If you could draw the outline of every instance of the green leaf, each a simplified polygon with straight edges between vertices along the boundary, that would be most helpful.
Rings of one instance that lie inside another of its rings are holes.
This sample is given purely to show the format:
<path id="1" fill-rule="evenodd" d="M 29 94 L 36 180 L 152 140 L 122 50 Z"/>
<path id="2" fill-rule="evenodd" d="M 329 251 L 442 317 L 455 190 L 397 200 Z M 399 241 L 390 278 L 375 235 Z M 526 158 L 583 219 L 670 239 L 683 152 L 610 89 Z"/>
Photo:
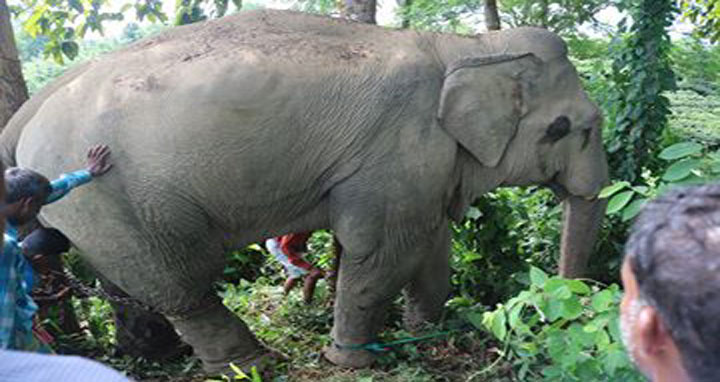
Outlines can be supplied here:
<path id="1" fill-rule="evenodd" d="M 591 290 L 589 286 L 583 282 L 579 280 L 568 280 L 567 284 L 569 288 L 572 292 L 577 294 L 586 295 L 591 293 Z"/>
<path id="2" fill-rule="evenodd" d="M 508 323 L 510 328 L 513 329 L 517 327 L 520 320 L 520 315 L 524 309 L 524 305 L 522 304 L 517 304 L 510 310 L 508 319 Z"/>
<path id="3" fill-rule="evenodd" d="M 70 7 L 77 11 L 79 13 L 83 13 L 84 9 L 84 8 L 81 1 L 79 0 L 68 0 L 68 5 L 69 3 Z"/>
<path id="4" fill-rule="evenodd" d="M 644 196 L 648 196 L 647 194 L 649 190 L 650 189 L 646 186 L 633 186 L 632 189 L 638 193 Z"/>
<path id="5" fill-rule="evenodd" d="M 484 317 L 484 316 L 481 312 L 472 311 L 466 315 L 466 319 L 477 329 L 483 329 L 484 327 L 483 323 Z M 485 314 L 491 314 L 489 312 Z"/>
<path id="6" fill-rule="evenodd" d="M 553 298 L 548 301 L 547 305 L 544 310 L 546 317 L 549 322 L 553 322 L 562 317 L 565 311 L 565 306 L 563 300 Z"/>
<path id="7" fill-rule="evenodd" d="M 637 199 L 633 201 L 623 210 L 622 217 L 622 221 L 628 221 L 632 219 L 641 211 L 643 206 L 649 200 L 645 198 Z"/>
<path id="8" fill-rule="evenodd" d="M 467 211 L 465 215 L 465 217 L 466 217 L 472 220 L 476 220 L 482 216 L 481 212 L 477 207 L 471 206 Z"/>
<path id="9" fill-rule="evenodd" d="M 616 213 L 628 204 L 632 198 L 634 191 L 625 191 L 612 197 L 608 203 L 606 214 L 609 215 Z"/>
<path id="10" fill-rule="evenodd" d="M 256 366 L 252 366 L 251 370 L 252 378 L 252 382 L 262 382 L 262 378 Z"/>
<path id="11" fill-rule="evenodd" d="M 492 323 L 491 329 L 494 335 L 500 340 L 504 340 L 507 333 L 506 321 L 506 317 L 503 310 L 499 310 L 494 316 Z"/>
<path id="12" fill-rule="evenodd" d="M 79 47 L 77 43 L 73 41 L 64 41 L 61 45 L 61 49 L 63 53 L 67 57 L 71 60 L 72 60 L 76 57 L 77 57 L 79 51 Z"/>
<path id="13" fill-rule="evenodd" d="M 531 267 L 530 272 L 530 279 L 533 285 L 535 285 L 539 287 L 542 287 L 548 279 L 548 275 L 543 271 L 540 269 L 535 267 Z"/>
<path id="14" fill-rule="evenodd" d="M 232 371 L 236 374 L 235 378 L 238 379 L 248 379 L 249 381 L 250 377 L 247 374 L 242 371 L 239 367 L 232 363 L 229 364 L 229 365 Z"/>
<path id="15" fill-rule="evenodd" d="M 695 142 L 681 142 L 683 143 L 678 143 L 666 148 L 659 154 L 659 158 L 666 160 L 673 160 L 687 157 L 701 152 L 703 148 L 703 146 Z"/>
<path id="16" fill-rule="evenodd" d="M 602 312 L 608 310 L 612 305 L 614 303 L 613 298 L 613 294 L 608 290 L 603 290 L 592 297 L 591 301 L 591 305 L 593 309 L 597 312 Z"/>
<path id="17" fill-rule="evenodd" d="M 582 314 L 583 310 L 582 304 L 580 302 L 578 298 L 570 298 L 563 301 L 564 307 L 562 316 L 566 319 L 571 320 L 578 318 Z"/>
<path id="18" fill-rule="evenodd" d="M 613 184 L 604 188 L 599 194 L 599 198 L 607 198 L 613 195 L 617 192 L 625 188 L 630 186 L 630 183 L 626 181 L 622 181 Z"/>
<path id="19" fill-rule="evenodd" d="M 609 377 L 611 377 L 615 375 L 616 370 L 623 368 L 628 366 L 629 361 L 625 351 L 618 347 L 610 350 L 607 354 L 603 363 L 606 371 Z"/>
<path id="20" fill-rule="evenodd" d="M 553 297 L 562 300 L 570 298 L 573 294 L 567 284 L 566 280 L 557 278 L 552 278 L 546 282 L 544 288 L 545 292 L 549 294 Z"/>
<path id="21" fill-rule="evenodd" d="M 684 159 L 680 161 L 672 164 L 665 172 L 661 179 L 672 182 L 681 180 L 686 177 L 690 175 L 693 170 L 700 166 L 701 161 L 696 159 Z"/>

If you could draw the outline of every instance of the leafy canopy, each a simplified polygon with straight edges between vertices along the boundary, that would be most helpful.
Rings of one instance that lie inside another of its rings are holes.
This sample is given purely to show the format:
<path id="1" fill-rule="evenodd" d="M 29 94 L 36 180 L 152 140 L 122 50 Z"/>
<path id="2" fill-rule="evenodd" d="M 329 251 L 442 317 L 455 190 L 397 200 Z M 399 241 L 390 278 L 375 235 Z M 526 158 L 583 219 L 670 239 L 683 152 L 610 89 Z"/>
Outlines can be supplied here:
<path id="1" fill-rule="evenodd" d="M 147 19 L 152 22 L 167 22 L 168 18 L 162 10 L 163 0 L 136 0 L 124 4 L 119 7 L 111 5 L 111 0 L 20 0 L 20 4 L 11 7 L 12 13 L 23 20 L 22 24 L 25 31 L 33 38 L 44 36 L 48 39 L 44 46 L 44 54 L 51 56 L 58 62 L 62 63 L 64 57 L 72 59 L 78 56 L 79 46 L 76 40 L 81 39 L 90 31 L 103 34 L 105 21 L 122 21 L 128 12 L 134 11 L 135 18 L 139 21 Z M 185 24 L 206 19 L 205 9 L 210 0 L 179 0 L 176 4 L 176 24 Z M 213 16 L 220 17 L 227 12 L 230 0 L 212 0 Z M 238 10 L 242 5 L 242 0 L 231 0 Z"/>

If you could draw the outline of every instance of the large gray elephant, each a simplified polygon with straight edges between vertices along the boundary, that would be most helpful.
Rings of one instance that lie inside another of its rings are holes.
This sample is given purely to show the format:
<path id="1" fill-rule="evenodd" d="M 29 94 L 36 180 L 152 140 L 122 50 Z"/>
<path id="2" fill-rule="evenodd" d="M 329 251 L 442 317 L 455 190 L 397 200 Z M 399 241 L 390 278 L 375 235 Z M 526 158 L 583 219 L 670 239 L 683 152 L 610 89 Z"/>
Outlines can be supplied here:
<path id="1" fill-rule="evenodd" d="M 51 177 L 81 166 L 85 148 L 97 142 L 111 145 L 116 166 L 112 173 L 42 211 L 42 219 L 66 233 L 93 267 L 132 296 L 163 311 L 212 373 L 232 362 L 251 365 L 267 352 L 243 323 L 224 307 L 211 286 L 223 269 L 222 236 L 231 232 L 240 243 L 251 243 L 276 235 L 331 227 L 344 248 L 334 312 L 333 344 L 324 354 L 338 365 L 360 367 L 371 364 L 373 355 L 352 345 L 372 342 L 382 327 L 387 306 L 404 287 L 408 302 L 406 318 L 409 325 L 438 318 L 449 291 L 449 219 L 460 220 L 473 199 L 500 186 L 545 184 L 567 200 L 560 272 L 571 277 L 581 272 L 587 260 L 604 207 L 595 198 L 608 177 L 601 139 L 601 114 L 583 91 L 562 39 L 544 29 L 522 28 L 472 37 L 389 29 L 299 13 L 276 11 L 250 11 L 218 20 L 175 28 L 76 68 L 32 98 L 9 123 L 0 137 L 3 160 L 9 165 L 27 166 Z"/>

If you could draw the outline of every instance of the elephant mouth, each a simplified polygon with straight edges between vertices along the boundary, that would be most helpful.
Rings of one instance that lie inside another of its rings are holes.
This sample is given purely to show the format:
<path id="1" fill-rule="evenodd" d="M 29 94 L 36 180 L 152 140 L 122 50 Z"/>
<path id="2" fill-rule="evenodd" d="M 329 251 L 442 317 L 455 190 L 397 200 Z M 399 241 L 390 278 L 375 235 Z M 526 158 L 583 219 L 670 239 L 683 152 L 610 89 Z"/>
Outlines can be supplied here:
<path id="1" fill-rule="evenodd" d="M 570 192 L 557 180 L 560 174 L 558 170 L 549 181 L 544 183 L 543 186 L 549 188 L 561 202 L 563 200 L 570 196 Z"/>

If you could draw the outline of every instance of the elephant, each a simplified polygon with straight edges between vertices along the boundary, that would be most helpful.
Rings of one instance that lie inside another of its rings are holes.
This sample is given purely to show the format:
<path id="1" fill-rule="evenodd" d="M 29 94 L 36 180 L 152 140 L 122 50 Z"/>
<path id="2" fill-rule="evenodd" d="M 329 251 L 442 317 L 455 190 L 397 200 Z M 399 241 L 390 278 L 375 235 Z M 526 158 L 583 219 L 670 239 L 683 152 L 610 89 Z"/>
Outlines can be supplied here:
<path id="1" fill-rule="evenodd" d="M 0 156 L 7 165 L 30 167 L 50 177 L 80 166 L 84 148 L 95 142 L 111 145 L 115 164 L 113 172 L 42 211 L 42 221 L 63 231 L 94 269 L 131 296 L 163 313 L 212 373 L 232 362 L 242 367 L 258 363 L 270 352 L 238 317 L 225 308 L 211 285 L 225 266 L 221 243 L 228 232 L 242 245 L 293 232 L 332 229 L 343 248 L 334 307 L 333 342 L 323 354 L 336 365 L 359 368 L 371 365 L 376 356 L 358 346 L 375 341 L 389 304 L 402 291 L 406 298 L 405 322 L 410 328 L 439 318 L 449 293 L 450 220 L 460 221 L 474 199 L 498 187 L 536 185 L 551 187 L 566 203 L 559 272 L 568 277 L 579 276 L 585 269 L 606 204 L 596 197 L 609 178 L 601 134 L 602 114 L 584 91 L 561 38 L 545 29 L 526 27 L 470 36 L 392 29 L 292 11 L 258 10 L 171 29 L 74 68 L 33 97 L 9 122 L 0 136 Z"/>

